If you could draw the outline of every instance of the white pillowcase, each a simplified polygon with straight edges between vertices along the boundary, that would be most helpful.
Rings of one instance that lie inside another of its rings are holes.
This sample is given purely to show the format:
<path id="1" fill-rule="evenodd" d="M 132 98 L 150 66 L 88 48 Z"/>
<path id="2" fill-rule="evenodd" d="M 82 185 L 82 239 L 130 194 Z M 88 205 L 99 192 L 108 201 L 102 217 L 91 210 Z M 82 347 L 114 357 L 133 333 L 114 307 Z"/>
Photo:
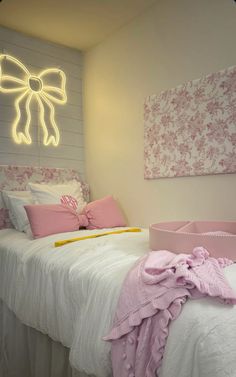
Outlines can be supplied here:
<path id="1" fill-rule="evenodd" d="M 29 221 L 26 212 L 24 208 L 24 205 L 33 204 L 33 199 L 30 191 L 7 191 L 3 190 L 2 193 L 3 200 L 6 207 L 9 211 L 9 216 L 12 223 L 15 228 L 16 229 L 21 232 L 26 232 L 29 226 Z"/>
<path id="2" fill-rule="evenodd" d="M 80 213 L 87 203 L 84 201 L 81 184 L 75 180 L 64 184 L 51 185 L 43 184 L 28 183 L 28 187 L 30 188 L 35 204 L 64 204 L 70 206 L 74 209 Z"/>

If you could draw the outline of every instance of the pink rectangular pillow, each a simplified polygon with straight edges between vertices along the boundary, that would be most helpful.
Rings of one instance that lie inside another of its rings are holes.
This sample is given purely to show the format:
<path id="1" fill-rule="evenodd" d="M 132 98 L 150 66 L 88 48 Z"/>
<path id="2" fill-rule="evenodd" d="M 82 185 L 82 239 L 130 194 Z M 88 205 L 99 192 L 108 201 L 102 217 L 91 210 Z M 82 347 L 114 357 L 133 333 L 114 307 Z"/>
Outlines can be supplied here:
<path id="1" fill-rule="evenodd" d="M 82 224 L 84 216 L 77 214 L 72 208 L 64 206 L 60 204 L 48 204 L 44 205 L 28 205 L 24 206 L 29 220 L 30 225 L 34 238 L 39 238 L 53 234 L 65 232 L 69 232 L 79 230 L 79 227 L 82 226 L 87 225 L 87 219 L 85 224 Z"/>
<path id="2" fill-rule="evenodd" d="M 115 200 L 112 196 L 107 196 L 102 199 L 91 202 L 86 206 L 83 212 L 88 218 L 88 223 L 87 229 L 106 228 L 117 227 L 122 226 L 126 226 L 126 222 Z"/>

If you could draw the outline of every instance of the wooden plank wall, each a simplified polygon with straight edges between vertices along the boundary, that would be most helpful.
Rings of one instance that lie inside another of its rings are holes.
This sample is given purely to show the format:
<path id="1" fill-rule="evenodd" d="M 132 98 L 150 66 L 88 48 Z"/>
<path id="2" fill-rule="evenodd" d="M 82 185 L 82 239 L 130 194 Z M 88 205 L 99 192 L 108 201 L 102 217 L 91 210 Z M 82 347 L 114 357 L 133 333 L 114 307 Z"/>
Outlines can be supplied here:
<path id="1" fill-rule="evenodd" d="M 24 35 L 6 28 L 0 27 L 0 54 L 5 53 L 13 56 L 20 60 L 32 73 L 36 74 L 46 68 L 56 67 L 61 69 L 65 72 L 67 79 L 66 88 L 68 99 L 67 103 L 62 106 L 55 103 L 56 122 L 60 130 L 61 139 L 58 147 L 50 146 L 44 146 L 42 142 L 42 133 L 39 126 L 37 103 L 32 104 L 32 145 L 27 145 L 17 144 L 13 141 L 11 133 L 12 124 L 15 118 L 15 113 L 14 102 L 18 94 L 10 94 L 0 93 L 0 164 L 8 164 L 71 168 L 78 170 L 84 176 L 84 152 L 83 129 L 82 104 L 82 53 L 76 50 Z"/>

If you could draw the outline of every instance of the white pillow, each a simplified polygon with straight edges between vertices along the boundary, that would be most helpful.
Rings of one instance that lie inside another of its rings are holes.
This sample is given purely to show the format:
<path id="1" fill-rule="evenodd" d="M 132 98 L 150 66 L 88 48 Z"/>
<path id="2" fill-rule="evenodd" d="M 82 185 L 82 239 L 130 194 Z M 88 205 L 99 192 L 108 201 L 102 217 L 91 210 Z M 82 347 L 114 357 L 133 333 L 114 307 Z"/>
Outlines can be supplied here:
<path id="1" fill-rule="evenodd" d="M 24 205 L 33 204 L 33 201 L 32 196 L 30 191 L 7 191 L 3 190 L 2 193 L 3 200 L 6 207 L 9 211 L 9 216 L 12 223 L 15 228 L 16 229 L 21 232 L 26 232 L 27 229 L 29 225 L 29 221 L 26 212 L 24 208 Z"/>
<path id="2" fill-rule="evenodd" d="M 81 212 L 84 207 L 87 203 L 85 202 L 83 197 L 82 190 L 80 182 L 73 181 L 63 184 L 52 185 L 42 184 L 29 183 L 28 186 L 30 188 L 35 204 L 65 204 L 71 207 L 79 212 Z"/>

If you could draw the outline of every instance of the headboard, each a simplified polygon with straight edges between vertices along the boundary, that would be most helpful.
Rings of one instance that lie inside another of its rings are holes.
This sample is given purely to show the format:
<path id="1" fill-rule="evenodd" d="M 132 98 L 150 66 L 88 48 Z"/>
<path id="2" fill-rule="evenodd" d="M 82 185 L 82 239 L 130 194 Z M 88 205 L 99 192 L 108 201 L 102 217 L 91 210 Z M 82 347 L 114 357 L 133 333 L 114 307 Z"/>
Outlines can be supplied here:
<path id="1" fill-rule="evenodd" d="M 4 165 L 0 165 L 0 190 L 7 190 L 22 191 L 26 190 L 28 182 L 54 184 L 67 182 L 72 180 L 76 180 L 80 182 L 82 186 L 83 195 L 85 200 L 89 202 L 89 185 L 82 180 L 79 174 L 76 170 L 67 169 L 63 168 L 55 168 L 20 166 Z M 0 196 L 0 229 L 12 227 L 9 219 L 8 212 L 4 207 L 1 195 Z"/>

